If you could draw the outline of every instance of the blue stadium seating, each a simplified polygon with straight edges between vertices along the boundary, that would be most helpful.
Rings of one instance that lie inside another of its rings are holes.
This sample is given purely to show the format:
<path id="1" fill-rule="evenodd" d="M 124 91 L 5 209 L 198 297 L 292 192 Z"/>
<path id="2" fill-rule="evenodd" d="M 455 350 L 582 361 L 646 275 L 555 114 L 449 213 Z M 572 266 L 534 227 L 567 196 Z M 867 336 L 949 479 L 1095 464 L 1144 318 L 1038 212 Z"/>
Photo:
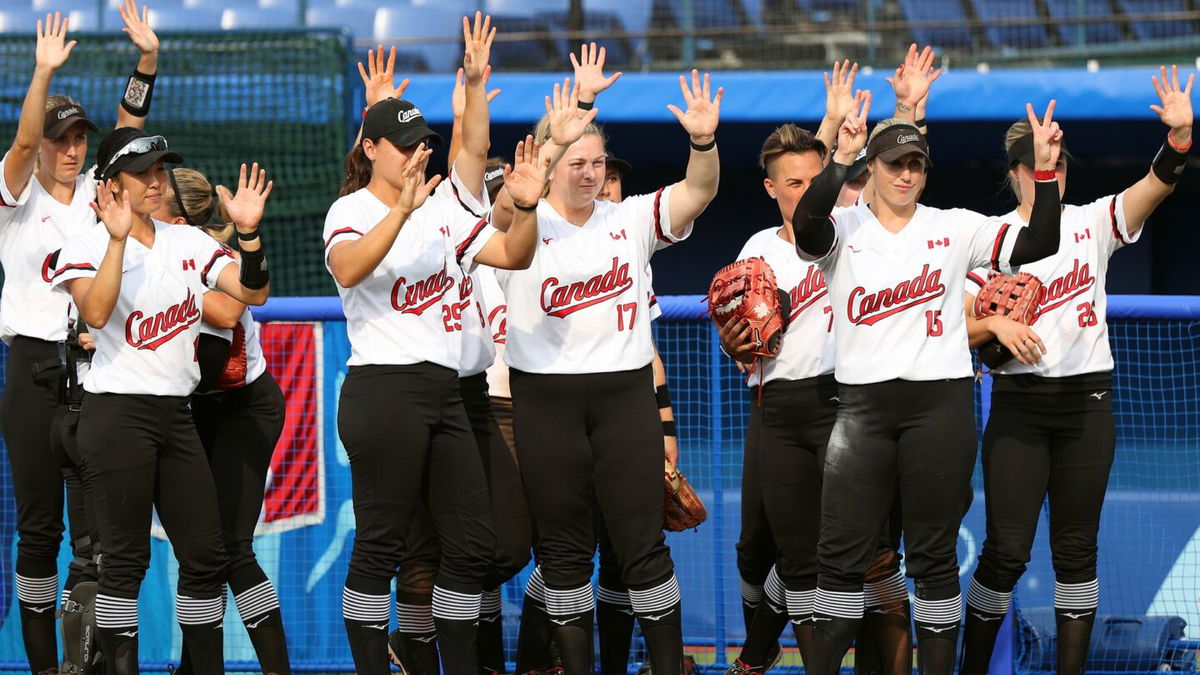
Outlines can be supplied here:
<path id="1" fill-rule="evenodd" d="M 323 7 L 310 7 L 306 14 L 306 24 L 311 27 L 340 27 L 348 29 L 354 39 L 370 39 L 374 36 L 376 11 L 362 8 L 337 8 L 330 6 Z"/>
<path id="2" fill-rule="evenodd" d="M 635 33 L 647 31 L 652 14 L 652 0 L 583 0 L 583 8 L 585 13 L 594 11 L 611 12 L 619 18 L 624 29 L 627 33 Z"/>
<path id="3" fill-rule="evenodd" d="M 183 0 L 152 0 L 152 9 L 164 9 L 179 8 L 183 6 Z M 107 0 L 107 4 L 110 9 L 115 10 L 124 5 L 125 0 Z"/>
<path id="4" fill-rule="evenodd" d="M 221 26 L 221 20 L 222 10 L 210 8 L 152 8 L 149 12 L 150 25 L 157 31 L 192 31 L 219 30 Z"/>
<path id="5" fill-rule="evenodd" d="M 1146 40 L 1189 37 L 1195 34 L 1194 24 L 1188 20 L 1145 21 L 1131 20 L 1130 25 L 1137 39 Z M 1127 15 L 1138 15 L 1173 12 L 1189 12 L 1187 0 L 1119 0 L 1120 7 Z"/>
<path id="6" fill-rule="evenodd" d="M 494 67 L 504 69 L 528 69 L 539 70 L 561 68 L 567 56 L 549 40 L 541 39 L 534 40 L 498 41 L 493 44 L 490 61 Z M 530 33 L 545 32 L 548 28 L 545 22 L 535 17 L 520 15 L 500 15 L 492 14 L 493 24 L 506 33 Z"/>
<path id="7" fill-rule="evenodd" d="M 569 0 L 484 0 L 484 11 L 493 15 L 502 15 L 531 17 L 543 13 L 552 13 L 565 12 L 569 10 Z"/>
<path id="8" fill-rule="evenodd" d="M 34 34 L 37 20 L 45 18 L 45 12 L 35 11 L 27 8 L 13 9 L 0 9 L 0 32 Z"/>
<path id="9" fill-rule="evenodd" d="M 253 6 L 251 7 L 227 8 L 222 12 L 221 27 L 226 30 L 240 29 L 283 28 L 292 28 L 298 25 L 298 16 L 294 10 L 281 10 L 269 8 L 264 9 Z"/>
<path id="10" fill-rule="evenodd" d="M 1047 46 L 1048 40 L 1045 29 L 1040 25 L 986 25 L 997 20 L 1012 19 L 1041 19 L 1033 0 L 972 0 L 978 18 L 985 24 L 984 33 L 993 46 L 1017 48 L 1039 48 Z"/>
<path id="11" fill-rule="evenodd" d="M 932 22 L 956 22 L 965 23 L 966 15 L 959 0 L 898 0 L 906 19 L 911 23 Z M 963 25 L 954 26 L 926 27 L 912 26 L 914 40 L 920 44 L 930 44 L 937 48 L 965 49 L 973 45 L 970 30 Z"/>
<path id="12" fill-rule="evenodd" d="M 743 24 L 729 0 L 694 0 L 693 8 L 693 23 L 696 28 L 713 28 L 736 27 Z M 654 0 L 652 15 L 655 21 L 665 25 L 682 26 L 683 18 L 681 0 Z"/>
<path id="13" fill-rule="evenodd" d="M 1070 45 L 1080 45 L 1079 25 L 1083 25 L 1083 39 L 1087 44 L 1116 42 L 1121 40 L 1121 29 L 1115 22 L 1105 22 L 1078 24 L 1062 23 L 1064 19 L 1081 16 L 1078 14 L 1080 3 L 1076 0 L 1044 0 L 1052 18 L 1057 24 L 1057 30 L 1064 43 Z M 1084 17 L 1112 16 L 1112 12 L 1107 2 L 1084 2 Z"/>
<path id="14" fill-rule="evenodd" d="M 102 17 L 100 13 L 94 9 L 72 9 L 66 13 L 70 20 L 69 25 L 71 31 L 86 32 L 94 32 L 99 31 L 106 27 L 102 25 Z M 113 29 L 114 22 L 119 24 L 120 20 L 119 16 L 108 18 L 109 23 L 107 28 Z"/>
<path id="15" fill-rule="evenodd" d="M 633 57 L 633 51 L 629 40 L 623 36 L 624 30 L 620 19 L 615 13 L 600 11 L 584 11 L 583 30 L 588 31 L 595 31 L 604 33 L 610 36 L 593 40 L 606 50 L 606 70 L 614 70 L 629 66 Z M 569 30 L 568 12 L 549 12 L 538 15 L 550 30 L 558 32 Z M 574 51 L 578 53 L 579 41 L 555 41 L 560 52 Z"/>
<path id="16" fill-rule="evenodd" d="M 461 63 L 462 54 L 461 37 L 461 13 L 455 10 L 433 5 L 427 6 L 397 6 L 385 7 L 378 10 L 374 26 L 373 38 L 386 45 L 399 38 L 442 39 L 435 42 L 420 44 L 398 44 L 399 48 L 423 56 L 430 70 L 436 72 L 453 72 Z M 493 45 L 493 64 L 497 48 Z"/>

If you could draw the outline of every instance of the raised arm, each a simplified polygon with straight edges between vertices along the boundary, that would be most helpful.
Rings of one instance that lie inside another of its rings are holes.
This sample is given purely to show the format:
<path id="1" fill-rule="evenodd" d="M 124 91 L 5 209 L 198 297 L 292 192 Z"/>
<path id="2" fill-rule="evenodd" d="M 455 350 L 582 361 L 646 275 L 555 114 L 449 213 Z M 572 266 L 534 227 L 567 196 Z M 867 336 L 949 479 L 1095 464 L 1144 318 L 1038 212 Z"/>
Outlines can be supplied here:
<path id="1" fill-rule="evenodd" d="M 398 200 L 381 221 L 360 239 L 335 243 L 328 253 L 329 267 L 337 283 L 345 289 L 360 283 L 375 270 L 391 248 L 403 225 L 414 211 L 421 206 L 440 181 L 442 176 L 436 175 L 427 181 L 424 177 L 427 163 L 432 150 L 427 149 L 422 142 L 401 170 L 402 189 Z"/>
<path id="2" fill-rule="evenodd" d="M 915 43 L 910 45 L 904 61 L 897 69 L 893 77 L 885 78 L 892 86 L 896 96 L 896 103 L 893 116 L 915 124 L 917 120 L 917 109 L 921 102 L 927 95 L 933 82 L 941 75 L 942 70 L 932 68 L 936 56 L 929 45 L 919 52 Z"/>
<path id="3" fill-rule="evenodd" d="M 691 146 L 688 163 L 684 180 L 676 184 L 670 192 L 670 225 L 672 233 L 678 236 L 683 234 L 687 225 L 697 218 L 716 195 L 719 182 L 719 158 L 716 146 L 715 133 L 719 122 L 720 104 L 723 94 L 723 88 L 718 88 L 714 97 L 711 92 L 710 75 L 705 73 L 702 84 L 698 71 L 693 69 L 691 73 L 691 88 L 683 76 L 679 78 L 680 88 L 687 107 L 686 113 L 672 104 L 667 106 L 688 133 Z"/>
<path id="4" fill-rule="evenodd" d="M 491 24 L 491 18 L 477 11 L 473 23 L 463 16 L 464 61 L 463 70 L 466 82 L 464 108 L 461 131 L 462 149 L 451 157 L 452 166 L 471 193 L 481 199 L 484 187 L 483 176 L 490 144 L 489 128 L 490 122 L 486 84 L 490 68 L 488 61 L 496 30 Z"/>
<path id="5" fill-rule="evenodd" d="M 1169 79 L 1165 66 L 1159 68 L 1161 79 L 1152 75 L 1151 80 L 1162 105 L 1149 106 L 1169 128 L 1167 138 L 1155 159 L 1149 173 L 1125 191 L 1123 201 L 1126 227 L 1130 236 L 1135 235 L 1155 208 L 1172 193 L 1187 161 L 1187 153 L 1192 143 L 1193 109 L 1190 97 L 1195 78 L 1194 74 L 1188 75 L 1186 86 L 1181 89 L 1177 66 L 1172 66 Z"/>
<path id="6" fill-rule="evenodd" d="M 832 153 L 839 129 L 847 114 L 854 108 L 855 96 L 853 87 L 859 64 L 846 60 L 840 64 L 836 62 L 833 65 L 832 79 L 827 71 L 824 75 L 826 97 L 825 114 L 816 133 L 816 138 L 824 144 L 827 150 L 826 163 L 831 161 Z"/>
<path id="7" fill-rule="evenodd" d="M 1053 119 L 1056 101 L 1051 99 L 1041 122 L 1037 118 L 1031 104 L 1027 103 L 1027 115 L 1032 128 L 1035 158 L 1035 176 L 1034 199 L 1028 227 L 1019 228 L 1010 259 L 1010 265 L 1016 266 L 1037 261 L 1057 253 L 1060 241 L 1061 203 L 1055 168 L 1060 154 L 1062 131 Z"/>
<path id="8" fill-rule="evenodd" d="M 79 314 L 86 324 L 94 328 L 102 328 L 107 324 L 120 293 L 123 268 L 123 256 L 127 239 L 132 228 L 133 218 L 128 191 L 122 191 L 119 200 L 112 192 L 115 181 L 104 181 L 98 186 L 96 202 L 91 205 L 98 218 L 102 221 L 109 234 L 107 248 L 94 277 L 75 279 L 67 283 L 69 293 L 79 310 Z"/>
<path id="9" fill-rule="evenodd" d="M 834 243 L 835 231 L 830 215 L 835 205 L 848 169 L 861 149 L 865 147 L 868 135 L 867 124 L 871 98 L 870 91 L 860 91 L 855 93 L 855 104 L 843 122 L 839 132 L 837 147 L 832 160 L 814 180 L 797 203 L 793 215 L 792 224 L 798 251 L 806 258 L 820 258 L 829 254 Z"/>
<path id="10" fill-rule="evenodd" d="M 455 87 L 452 92 L 452 108 L 453 114 L 452 129 L 447 160 L 447 172 L 454 169 L 455 158 L 459 155 L 463 147 L 463 120 L 466 110 L 466 87 L 463 68 L 459 68 L 456 77 Z M 487 92 L 487 99 L 488 105 L 501 93 L 501 89 L 493 89 Z M 485 88 L 490 77 L 491 69 L 490 65 L 485 69 L 484 78 Z"/>
<path id="11" fill-rule="evenodd" d="M 76 42 L 66 40 L 69 20 L 56 13 L 37 22 L 37 36 L 34 71 L 22 107 L 16 135 L 5 159 L 3 179 L 10 195 L 17 197 L 23 193 L 33 174 L 44 131 L 45 119 L 45 109 L 51 80 L 56 70 L 66 62 Z"/>
<path id="12" fill-rule="evenodd" d="M 537 208 L 546 183 L 546 174 L 541 168 L 543 160 L 539 156 L 540 146 L 530 134 L 522 141 L 518 142 L 514 154 L 515 165 L 505 165 L 504 173 L 505 188 L 512 200 L 514 212 L 511 222 L 506 231 L 496 232 L 475 257 L 479 263 L 500 269 L 524 269 L 529 267 L 533 260 L 537 239 Z"/>
<path id="13" fill-rule="evenodd" d="M 118 9 L 125 26 L 121 31 L 128 35 L 140 54 L 139 61 L 128 81 L 125 93 L 117 112 L 117 128 L 128 126 L 142 129 L 145 125 L 151 102 L 154 84 L 157 73 L 159 49 L 159 39 L 150 26 L 148 20 L 148 9 L 144 4 L 139 11 L 135 0 L 126 0 Z"/>
<path id="14" fill-rule="evenodd" d="M 241 253 L 236 273 L 232 264 L 221 271 L 217 281 L 217 288 L 239 302 L 254 305 L 262 305 L 269 296 L 269 282 L 264 252 L 258 230 L 268 197 L 273 189 L 273 181 L 267 181 L 266 172 L 255 162 L 248 172 L 245 164 L 241 164 L 237 194 L 232 194 L 223 186 L 217 186 L 216 190 L 230 219 L 236 227 Z"/>

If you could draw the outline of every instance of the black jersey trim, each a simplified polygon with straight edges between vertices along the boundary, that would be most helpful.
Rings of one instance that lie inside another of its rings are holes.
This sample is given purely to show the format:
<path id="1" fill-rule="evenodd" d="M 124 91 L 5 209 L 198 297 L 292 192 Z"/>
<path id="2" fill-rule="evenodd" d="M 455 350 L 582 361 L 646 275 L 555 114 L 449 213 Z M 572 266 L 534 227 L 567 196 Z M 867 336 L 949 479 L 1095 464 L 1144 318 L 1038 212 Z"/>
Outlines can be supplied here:
<path id="1" fill-rule="evenodd" d="M 468 236 L 456 249 L 456 261 L 460 263 L 467 250 L 474 242 L 484 227 L 488 222 L 486 218 L 481 218 L 476 224 L 471 232 Z"/>

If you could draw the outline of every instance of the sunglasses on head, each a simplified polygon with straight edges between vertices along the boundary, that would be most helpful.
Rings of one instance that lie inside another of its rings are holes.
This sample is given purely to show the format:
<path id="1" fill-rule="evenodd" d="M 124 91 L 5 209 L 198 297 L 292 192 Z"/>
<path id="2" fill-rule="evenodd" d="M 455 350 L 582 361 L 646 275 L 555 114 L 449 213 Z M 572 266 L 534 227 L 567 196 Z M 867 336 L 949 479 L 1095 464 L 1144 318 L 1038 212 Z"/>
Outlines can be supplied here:
<path id="1" fill-rule="evenodd" d="M 166 151 L 168 147 L 167 141 L 162 135 L 136 138 L 125 145 L 111 157 L 104 168 L 103 175 L 110 177 L 109 172 L 118 159 L 130 155 L 140 155 L 158 151 Z"/>

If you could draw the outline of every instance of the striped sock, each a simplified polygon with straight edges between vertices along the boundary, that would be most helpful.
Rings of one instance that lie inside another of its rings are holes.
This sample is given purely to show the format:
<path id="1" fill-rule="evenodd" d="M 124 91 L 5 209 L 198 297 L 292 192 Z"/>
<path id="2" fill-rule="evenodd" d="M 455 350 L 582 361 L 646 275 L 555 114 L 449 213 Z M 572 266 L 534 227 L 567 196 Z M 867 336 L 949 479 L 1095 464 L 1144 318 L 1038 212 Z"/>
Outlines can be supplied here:
<path id="1" fill-rule="evenodd" d="M 48 614 L 51 618 L 58 604 L 58 578 L 57 574 L 48 577 L 34 578 L 16 574 L 15 578 L 17 595 L 20 604 L 36 614 Z"/>
<path id="2" fill-rule="evenodd" d="M 479 617 L 481 621 L 494 622 L 500 620 L 502 613 L 502 598 L 500 589 L 483 592 L 480 602 Z"/>
<path id="3" fill-rule="evenodd" d="M 481 593 L 462 593 L 449 590 L 435 584 L 433 591 L 432 612 L 435 619 L 442 619 L 473 622 L 479 620 L 481 605 Z"/>
<path id="4" fill-rule="evenodd" d="M 638 590 L 634 589 L 629 589 L 631 605 L 640 622 L 644 625 L 648 622 L 660 622 L 679 623 L 681 619 L 680 615 L 681 601 L 679 587 L 676 577 L 672 574 L 667 580 L 651 588 Z"/>
<path id="5" fill-rule="evenodd" d="M 183 626 L 194 625 L 214 624 L 221 623 L 224 614 L 223 599 L 220 595 L 209 598 L 198 598 L 182 595 L 176 595 L 176 614 L 178 622 Z"/>
<path id="6" fill-rule="evenodd" d="M 767 576 L 763 586 L 764 596 L 773 611 L 777 614 L 788 614 L 787 594 L 785 586 L 778 574 L 777 567 L 773 565 Z"/>
<path id="7" fill-rule="evenodd" d="M 279 602 L 275 590 L 270 581 L 265 580 L 260 583 L 235 595 L 234 600 L 243 623 L 250 627 L 251 620 L 269 612 L 279 609 Z M 222 600 L 226 594 L 222 593 Z"/>
<path id="8" fill-rule="evenodd" d="M 589 582 L 572 589 L 559 589 L 545 588 L 545 598 L 547 613 L 561 626 L 560 620 L 565 620 L 569 622 L 571 618 L 583 615 L 590 616 L 594 609 L 594 599 L 592 587 Z"/>
<path id="9" fill-rule="evenodd" d="M 881 608 L 890 608 L 907 601 L 909 596 L 907 583 L 903 573 L 896 570 L 895 574 L 878 581 L 864 583 L 864 607 L 866 611 Z"/>
<path id="10" fill-rule="evenodd" d="M 396 602 L 396 609 L 398 628 L 401 633 L 416 635 L 431 635 L 435 633 L 432 605 L 424 604 L 418 605 Z"/>
<path id="11" fill-rule="evenodd" d="M 941 599 L 927 599 L 919 596 L 914 599 L 912 609 L 914 624 L 917 630 L 918 639 L 933 637 L 947 638 L 956 640 L 958 631 L 962 618 L 963 599 L 960 593 L 955 593 L 952 597 Z"/>
<path id="12" fill-rule="evenodd" d="M 991 589 L 979 582 L 976 578 L 972 577 L 968 587 L 968 591 L 966 599 L 967 609 L 982 621 L 987 622 L 995 620 L 1006 615 L 1009 610 L 1011 603 L 1012 592 L 1002 592 Z"/>
<path id="13" fill-rule="evenodd" d="M 1055 610 L 1059 620 L 1068 620 L 1085 619 L 1093 622 L 1099 599 L 1099 583 L 1097 578 L 1083 583 L 1070 584 L 1055 582 Z"/>
<path id="14" fill-rule="evenodd" d="M 812 617 L 814 606 L 816 590 L 812 589 L 797 591 L 793 591 L 789 589 L 786 593 L 787 611 L 790 620 L 793 624 L 800 625 L 812 623 Z"/>
<path id="15" fill-rule="evenodd" d="M 818 587 L 815 592 L 813 608 L 814 620 L 820 620 L 834 617 L 855 620 L 862 619 L 864 608 L 862 591 L 848 592 L 831 591 Z"/>
<path id="16" fill-rule="evenodd" d="M 536 566 L 530 576 L 526 585 L 525 594 L 527 600 L 532 600 L 544 608 L 546 604 L 546 589 L 540 566 Z"/>
<path id="17" fill-rule="evenodd" d="M 764 591 L 764 586 L 751 583 L 740 577 L 740 584 L 741 596 L 743 604 L 754 609 L 761 602 Z"/>
<path id="18" fill-rule="evenodd" d="M 630 596 L 627 590 L 614 590 L 601 585 L 597 588 L 597 602 L 615 606 L 622 609 L 621 611 L 631 614 L 633 613 Z"/>
<path id="19" fill-rule="evenodd" d="M 138 607 L 136 598 L 131 599 L 112 596 L 101 593 L 96 595 L 95 606 L 96 621 L 99 628 L 118 629 L 132 629 L 136 635 L 138 623 Z M 137 637 L 135 635 L 125 637 Z"/>
<path id="20" fill-rule="evenodd" d="M 342 604 L 343 616 L 345 620 L 362 624 L 364 628 L 374 629 L 386 633 L 389 622 L 389 612 L 390 596 L 386 594 L 382 595 L 377 595 L 362 593 L 344 586 Z"/>

